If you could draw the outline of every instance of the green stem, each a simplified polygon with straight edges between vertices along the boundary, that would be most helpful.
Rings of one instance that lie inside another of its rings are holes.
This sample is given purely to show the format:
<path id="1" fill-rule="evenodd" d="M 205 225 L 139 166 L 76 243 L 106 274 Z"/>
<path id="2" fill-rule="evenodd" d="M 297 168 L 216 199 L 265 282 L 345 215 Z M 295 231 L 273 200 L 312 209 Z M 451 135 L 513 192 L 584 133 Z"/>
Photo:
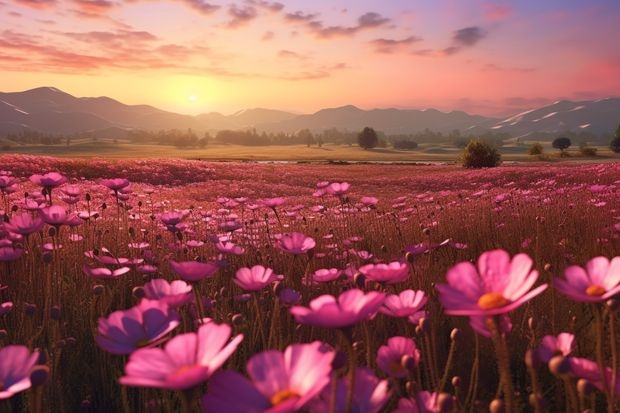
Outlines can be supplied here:
<path id="1" fill-rule="evenodd" d="M 498 322 L 498 316 L 494 316 L 487 319 L 487 325 L 491 331 L 493 343 L 495 348 L 500 378 L 500 386 L 504 395 L 505 407 L 505 411 L 508 413 L 519 411 L 516 407 L 514 395 L 514 387 L 513 387 L 509 356 L 504 335 L 499 331 Z"/>

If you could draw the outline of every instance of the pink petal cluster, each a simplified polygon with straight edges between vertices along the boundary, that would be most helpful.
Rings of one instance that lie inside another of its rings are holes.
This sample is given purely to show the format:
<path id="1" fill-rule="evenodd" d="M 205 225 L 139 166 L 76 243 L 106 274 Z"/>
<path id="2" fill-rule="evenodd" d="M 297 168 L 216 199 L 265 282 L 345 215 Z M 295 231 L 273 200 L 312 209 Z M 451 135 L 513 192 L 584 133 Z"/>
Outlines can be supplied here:
<path id="1" fill-rule="evenodd" d="M 615 257 L 610 261 L 607 257 L 600 256 L 590 259 L 584 268 L 574 265 L 565 269 L 564 275 L 564 279 L 559 278 L 555 278 L 554 283 L 555 288 L 563 294 L 574 300 L 584 302 L 602 302 L 620 293 L 620 256 Z"/>
<path id="2" fill-rule="evenodd" d="M 358 269 L 359 272 L 365 275 L 367 279 L 380 283 L 393 284 L 405 281 L 410 276 L 409 267 L 407 263 L 396 261 L 394 261 L 387 264 L 383 263 L 375 264 L 368 264 L 363 266 Z"/>
<path id="3" fill-rule="evenodd" d="M 261 265 L 256 265 L 250 268 L 245 267 L 238 269 L 234 278 L 233 281 L 243 289 L 247 291 L 259 291 L 278 279 L 278 275 L 274 274 L 272 269 L 264 267 Z"/>
<path id="4" fill-rule="evenodd" d="M 32 385 L 30 378 L 30 374 L 34 366 L 36 365 L 39 358 L 39 352 L 35 351 L 31 353 L 27 347 L 20 345 L 9 345 L 4 347 L 0 348 L 0 400 L 10 398 L 15 394 L 30 388 Z"/>

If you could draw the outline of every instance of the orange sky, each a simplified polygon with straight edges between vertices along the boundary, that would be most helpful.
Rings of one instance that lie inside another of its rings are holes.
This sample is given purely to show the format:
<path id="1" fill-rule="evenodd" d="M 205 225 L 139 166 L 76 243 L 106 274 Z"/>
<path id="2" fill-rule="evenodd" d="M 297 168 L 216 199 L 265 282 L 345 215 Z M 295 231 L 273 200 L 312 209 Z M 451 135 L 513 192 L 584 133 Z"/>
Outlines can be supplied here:
<path id="1" fill-rule="evenodd" d="M 199 0 L 151 1 L 77 0 L 0 0 L 0 91 L 10 92 L 51 85 L 76 96 L 109 96 L 128 104 L 148 103 L 163 109 L 192 114 L 216 111 L 227 114 L 246 108 L 261 107 L 306 113 L 351 103 L 362 108 L 435 108 L 446 111 L 458 109 L 477 114 L 502 115 L 563 99 L 593 99 L 620 95 L 620 3 L 616 0 L 568 0 L 488 1 L 484 0 L 354 1 L 282 1 L 248 0 L 233 2 Z"/>

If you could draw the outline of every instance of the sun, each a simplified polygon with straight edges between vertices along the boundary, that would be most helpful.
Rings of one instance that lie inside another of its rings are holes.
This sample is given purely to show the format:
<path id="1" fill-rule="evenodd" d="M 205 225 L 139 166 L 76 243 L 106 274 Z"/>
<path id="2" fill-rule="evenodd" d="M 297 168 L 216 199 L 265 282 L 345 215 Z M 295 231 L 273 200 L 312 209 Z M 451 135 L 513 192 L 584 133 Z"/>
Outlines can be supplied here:
<path id="1" fill-rule="evenodd" d="M 198 101 L 198 96 L 196 95 L 191 95 L 187 97 L 190 102 L 194 102 Z"/>

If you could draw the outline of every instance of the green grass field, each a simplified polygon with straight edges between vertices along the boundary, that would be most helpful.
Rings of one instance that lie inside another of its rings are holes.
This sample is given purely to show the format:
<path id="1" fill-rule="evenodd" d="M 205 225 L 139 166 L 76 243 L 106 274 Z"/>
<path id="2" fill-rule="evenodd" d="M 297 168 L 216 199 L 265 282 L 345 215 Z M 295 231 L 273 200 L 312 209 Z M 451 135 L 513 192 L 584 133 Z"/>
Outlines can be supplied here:
<path id="1" fill-rule="evenodd" d="M 392 148 L 377 148 L 369 150 L 363 150 L 356 146 L 327 144 L 320 148 L 315 146 L 295 145 L 251 146 L 212 144 L 203 149 L 181 149 L 169 146 L 121 142 L 115 143 L 110 140 L 101 140 L 95 143 L 91 140 L 75 141 L 70 145 L 31 145 L 13 146 L 9 149 L 5 148 L 0 153 L 43 155 L 63 157 L 143 158 L 167 158 L 200 159 L 216 161 L 354 161 L 397 162 L 456 162 L 461 150 L 449 144 L 421 144 L 417 150 L 396 150 Z M 503 162 L 524 162 L 541 160 L 536 157 L 527 155 L 528 145 L 504 146 L 500 148 Z M 588 158 L 580 157 L 577 146 L 566 151 L 572 156 L 560 159 L 557 151 L 548 145 L 545 149 L 548 161 L 571 160 L 588 160 Z M 612 153 L 607 147 L 598 147 L 598 156 L 589 160 L 603 161 L 620 159 L 620 155 Z"/>

